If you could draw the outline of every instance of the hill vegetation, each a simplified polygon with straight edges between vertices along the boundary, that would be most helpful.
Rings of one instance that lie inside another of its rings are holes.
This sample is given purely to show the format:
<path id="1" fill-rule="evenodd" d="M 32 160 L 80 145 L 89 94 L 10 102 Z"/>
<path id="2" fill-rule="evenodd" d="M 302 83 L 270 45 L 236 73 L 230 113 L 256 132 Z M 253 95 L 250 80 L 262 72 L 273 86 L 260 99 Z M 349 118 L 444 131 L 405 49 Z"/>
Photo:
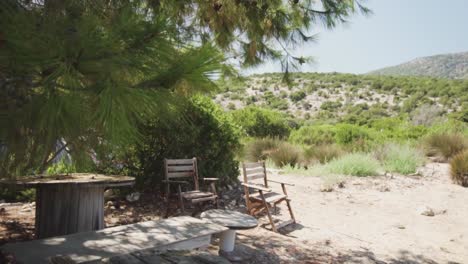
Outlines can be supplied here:
<path id="1" fill-rule="evenodd" d="M 244 79 L 221 81 L 222 92 L 214 96 L 215 101 L 226 109 L 233 110 L 254 106 L 278 111 L 285 115 L 306 121 L 320 120 L 327 123 L 336 123 L 343 122 L 360 125 L 367 125 L 378 119 L 399 116 L 404 116 L 416 125 L 428 125 L 450 116 L 462 121 L 468 122 L 468 81 L 460 80 L 451 80 L 421 77 L 406 77 L 376 76 L 330 73 L 331 74 L 309 73 L 296 73 L 291 75 L 291 83 L 288 85 L 282 82 L 282 73 L 267 73 L 269 74 L 253 75 Z"/>
<path id="2" fill-rule="evenodd" d="M 462 53 L 445 54 L 426 57 L 418 58 L 408 62 L 399 65 L 388 67 L 370 72 L 370 74 L 381 75 L 391 75 L 395 76 L 399 75 L 416 76 L 429 76 L 441 78 L 460 79 L 468 79 L 468 52 L 464 52 Z"/>

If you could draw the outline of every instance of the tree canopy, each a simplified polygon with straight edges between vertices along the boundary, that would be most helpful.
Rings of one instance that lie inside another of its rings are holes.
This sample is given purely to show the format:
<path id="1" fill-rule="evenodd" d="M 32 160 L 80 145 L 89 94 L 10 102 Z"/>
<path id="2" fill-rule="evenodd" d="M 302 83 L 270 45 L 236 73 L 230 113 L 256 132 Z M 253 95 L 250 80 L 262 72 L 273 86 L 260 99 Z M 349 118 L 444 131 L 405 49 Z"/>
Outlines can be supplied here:
<path id="1" fill-rule="evenodd" d="M 306 33 L 319 22 L 330 28 L 344 21 L 356 11 L 369 11 L 357 0 L 295 0 L 291 1 L 275 0 L 179 0 L 3 0 L 0 6 L 0 177 L 42 172 L 62 149 L 70 152 L 77 163 L 88 161 L 93 155 L 94 147 L 105 142 L 119 147 L 138 140 L 139 123 L 155 115 L 169 117 L 178 110 L 177 104 L 188 95 L 213 90 L 215 86 L 213 79 L 229 71 L 233 62 L 239 61 L 243 67 L 255 65 L 267 59 L 281 59 L 286 73 L 292 66 L 306 62 L 306 58 L 294 55 L 290 50 L 295 44 L 314 40 Z"/>

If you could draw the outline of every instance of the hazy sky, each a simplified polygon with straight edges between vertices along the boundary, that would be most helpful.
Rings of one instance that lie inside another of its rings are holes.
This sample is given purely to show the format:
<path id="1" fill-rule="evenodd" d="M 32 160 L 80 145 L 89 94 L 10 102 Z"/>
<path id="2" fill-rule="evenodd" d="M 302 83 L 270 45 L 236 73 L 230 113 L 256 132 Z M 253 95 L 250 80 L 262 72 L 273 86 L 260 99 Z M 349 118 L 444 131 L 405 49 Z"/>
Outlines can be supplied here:
<path id="1" fill-rule="evenodd" d="M 316 62 L 312 65 L 302 66 L 303 71 L 363 73 L 383 67 L 399 64 L 418 57 L 447 53 L 468 51 L 468 0 L 369 0 L 363 3 L 374 12 L 369 16 L 357 15 L 351 18 L 350 22 L 332 30 L 321 29 L 313 32 L 319 34 L 317 43 L 310 43 L 296 50 L 295 54 L 313 56 Z M 281 71 L 281 66 L 277 63 L 268 62 L 258 67 L 245 71 L 246 74 L 253 73 Z"/>

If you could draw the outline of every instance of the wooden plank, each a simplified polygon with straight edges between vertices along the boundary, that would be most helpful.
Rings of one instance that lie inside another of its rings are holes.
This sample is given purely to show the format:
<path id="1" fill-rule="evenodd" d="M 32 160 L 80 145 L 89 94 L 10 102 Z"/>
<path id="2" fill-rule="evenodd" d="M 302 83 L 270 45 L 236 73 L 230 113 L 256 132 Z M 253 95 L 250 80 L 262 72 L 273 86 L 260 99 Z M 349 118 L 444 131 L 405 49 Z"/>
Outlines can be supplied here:
<path id="1" fill-rule="evenodd" d="M 194 173 L 192 172 L 168 172 L 167 174 L 167 178 L 175 178 L 188 177 L 192 177 Z"/>
<path id="2" fill-rule="evenodd" d="M 166 159 L 166 164 L 169 165 L 193 165 L 194 163 L 194 159 Z"/>
<path id="3" fill-rule="evenodd" d="M 264 168 L 262 167 L 256 167 L 252 168 L 246 168 L 246 172 L 247 174 L 256 173 L 264 173 Z"/>
<path id="4" fill-rule="evenodd" d="M 253 174 L 247 174 L 247 178 L 248 180 L 261 179 L 265 178 L 265 174 L 263 173 L 257 173 Z"/>
<path id="5" fill-rule="evenodd" d="M 176 172 L 187 171 L 194 172 L 194 166 L 168 166 L 168 172 Z"/>
<path id="6" fill-rule="evenodd" d="M 245 168 L 250 168 L 263 167 L 263 163 L 259 162 L 255 162 L 257 163 L 244 163 Z"/>
<path id="7" fill-rule="evenodd" d="M 213 223 L 209 223 L 192 217 L 184 216 L 166 219 L 161 221 L 150 221 L 130 225 L 114 227 L 97 231 L 87 232 L 19 243 L 7 244 L 0 248 L 3 252 L 14 253 L 18 262 L 24 263 L 47 264 L 49 258 L 57 255 L 68 256 L 74 261 L 78 263 L 90 262 L 123 254 L 129 254 L 134 252 L 152 248 L 166 247 L 172 244 L 180 243 L 185 241 L 208 236 L 228 230 L 227 228 Z"/>

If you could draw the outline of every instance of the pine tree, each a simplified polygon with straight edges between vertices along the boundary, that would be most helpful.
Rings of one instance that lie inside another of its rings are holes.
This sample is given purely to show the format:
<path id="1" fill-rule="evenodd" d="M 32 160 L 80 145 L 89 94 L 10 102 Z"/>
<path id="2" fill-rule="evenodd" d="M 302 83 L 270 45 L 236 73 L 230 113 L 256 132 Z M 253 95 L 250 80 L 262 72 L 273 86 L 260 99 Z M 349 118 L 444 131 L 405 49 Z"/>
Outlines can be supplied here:
<path id="1" fill-rule="evenodd" d="M 359 10 L 368 12 L 357 0 L 323 0 L 318 4 L 312 0 L 285 1 L 281 0 L 96 0 L 2 0 L 0 7 L 0 177 L 42 172 L 62 149 L 68 149 L 77 165 L 88 163 L 95 146 L 105 143 L 122 147 L 139 139 L 138 126 L 140 122 L 153 116 L 168 117 L 177 112 L 179 101 L 191 94 L 215 89 L 213 78 L 231 70 L 232 61 L 240 61 L 243 66 L 255 65 L 267 59 L 281 59 L 286 73 L 292 65 L 304 63 L 307 59 L 292 54 L 290 50 L 295 44 L 314 40 L 304 33 L 319 21 L 331 28 Z M 57 149 L 57 141 L 66 142 Z"/>

